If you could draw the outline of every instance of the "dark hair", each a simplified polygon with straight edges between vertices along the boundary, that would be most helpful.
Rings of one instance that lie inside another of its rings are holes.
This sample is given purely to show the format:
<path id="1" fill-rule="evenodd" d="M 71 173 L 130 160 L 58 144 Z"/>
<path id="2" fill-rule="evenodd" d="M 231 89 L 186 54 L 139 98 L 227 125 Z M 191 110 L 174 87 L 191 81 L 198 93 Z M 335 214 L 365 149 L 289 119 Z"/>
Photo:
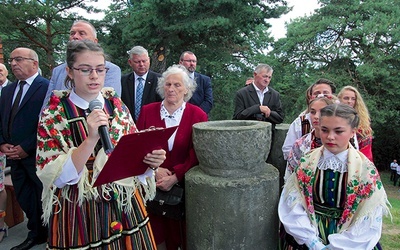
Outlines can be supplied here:
<path id="1" fill-rule="evenodd" d="M 321 109 L 320 114 L 321 118 L 325 116 L 329 117 L 334 116 L 342 118 L 348 121 L 349 124 L 353 129 L 358 127 L 360 120 L 358 115 L 354 108 L 353 108 L 348 105 L 340 103 L 340 104 L 335 103 L 327 106 Z"/>
<path id="2" fill-rule="evenodd" d="M 317 85 L 322 84 L 326 84 L 330 86 L 332 93 L 333 95 L 336 91 L 336 87 L 333 82 L 327 79 L 322 78 L 318 79 L 315 83 L 313 83 L 309 89 L 311 94 L 312 94 L 313 90 L 313 88 Z"/>
<path id="3" fill-rule="evenodd" d="M 191 51 L 185 51 L 181 53 L 180 57 L 180 61 L 182 61 L 185 55 L 185 54 L 194 55 L 195 57 L 195 54 Z"/>
<path id="4" fill-rule="evenodd" d="M 87 51 L 95 52 L 102 55 L 105 59 L 105 55 L 104 52 L 102 48 L 99 44 L 92 41 L 86 40 L 74 40 L 67 43 L 67 50 L 66 57 L 67 67 L 71 69 L 73 68 L 73 65 L 76 61 L 76 57 L 77 55 Z M 66 88 L 71 89 L 75 86 L 74 80 L 72 79 L 67 75 L 67 76 L 64 82 Z"/>

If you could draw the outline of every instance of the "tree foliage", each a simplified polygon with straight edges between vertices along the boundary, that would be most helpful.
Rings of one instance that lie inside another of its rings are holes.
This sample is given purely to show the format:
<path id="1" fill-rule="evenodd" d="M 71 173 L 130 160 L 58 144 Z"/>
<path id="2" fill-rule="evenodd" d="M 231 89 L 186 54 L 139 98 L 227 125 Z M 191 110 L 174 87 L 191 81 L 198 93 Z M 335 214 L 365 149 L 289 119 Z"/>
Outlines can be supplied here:
<path id="1" fill-rule="evenodd" d="M 44 76 L 50 76 L 51 69 L 64 58 L 64 48 L 65 44 L 68 39 L 69 30 L 73 21 L 84 17 L 77 15 L 78 9 L 82 9 L 88 12 L 98 12 L 99 10 L 86 4 L 89 2 L 96 2 L 98 1 L 70 0 L 21 0 L 17 1 L 11 0 L 3 0 L 0 5 L 0 35 L 3 41 L 5 57 L 6 59 L 13 49 L 17 47 L 28 47 L 34 50 L 38 53 L 40 60 L 40 65 Z"/>
<path id="2" fill-rule="evenodd" d="M 132 1 L 128 5 L 116 0 L 107 13 L 104 23 L 105 27 L 109 31 L 109 35 L 106 39 L 107 52 L 111 52 L 113 58 L 119 58 L 117 62 L 125 72 L 130 71 L 126 61 L 128 57 L 126 51 L 136 45 L 142 45 L 151 52 L 152 61 L 151 68 L 157 72 L 162 72 L 169 66 L 179 62 L 179 56 L 183 51 L 190 50 L 194 52 L 198 59 L 198 71 L 212 77 L 213 88 L 215 99 L 215 106 L 211 114 L 212 119 L 230 119 L 233 114 L 233 96 L 236 90 L 244 85 L 245 78 L 250 74 L 250 69 L 256 64 L 254 60 L 255 56 L 263 53 L 273 40 L 267 31 L 270 26 L 268 22 L 268 18 L 276 18 L 288 11 L 287 2 L 280 0 L 262 1 L 258 0 L 248 1 L 221 0 L 211 1 L 187 0 L 143 0 L 139 1 Z"/>
<path id="3" fill-rule="evenodd" d="M 375 138 L 373 147 L 375 160 L 379 165 L 398 156 L 400 139 L 399 122 L 400 104 L 397 100 L 400 89 L 399 80 L 400 10 L 397 6 L 398 0 L 320 0 L 321 7 L 313 15 L 294 19 L 287 27 L 287 37 L 275 42 L 268 32 L 270 18 L 277 18 L 290 10 L 285 0 L 220 0 L 210 1 L 188 0 L 113 0 L 103 20 L 90 20 L 98 30 L 98 39 L 113 62 L 120 66 L 124 73 L 129 72 L 127 50 L 136 45 L 141 45 L 148 49 L 152 58 L 152 70 L 162 72 L 169 66 L 178 62 L 180 54 L 186 50 L 194 51 L 198 58 L 198 71 L 212 77 L 215 105 L 211 113 L 211 119 L 231 119 L 233 111 L 233 101 L 235 92 L 244 85 L 245 79 L 250 76 L 255 65 L 261 62 L 270 64 L 274 69 L 272 86 L 281 93 L 286 115 L 285 122 L 290 123 L 305 106 L 305 90 L 313 82 L 322 77 L 333 80 L 339 89 L 345 85 L 353 85 L 360 90 L 370 110 Z M 91 1 L 76 0 L 64 1 L 60 0 L 46 1 L 32 0 L 18 1 L 4 0 L 0 6 L 0 35 L 3 40 L 6 59 L 14 47 L 23 46 L 35 49 L 39 55 L 44 75 L 48 77 L 53 66 L 63 60 L 65 44 L 72 21 L 83 18 L 76 13 L 80 8 L 88 13 L 100 11 L 89 5 Z"/>

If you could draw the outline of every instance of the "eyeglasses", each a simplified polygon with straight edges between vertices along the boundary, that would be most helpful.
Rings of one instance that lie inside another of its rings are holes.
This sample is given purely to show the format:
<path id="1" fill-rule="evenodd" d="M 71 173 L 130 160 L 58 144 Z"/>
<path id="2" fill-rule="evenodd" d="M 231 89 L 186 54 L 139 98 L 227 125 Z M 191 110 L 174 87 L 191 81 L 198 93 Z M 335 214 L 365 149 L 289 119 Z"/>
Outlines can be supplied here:
<path id="1" fill-rule="evenodd" d="M 78 68 L 72 67 L 72 69 L 79 71 L 82 76 L 88 76 L 92 74 L 94 70 L 95 72 L 96 70 L 97 75 L 102 76 L 104 76 L 109 69 L 109 68 L 104 67 L 96 68 Z"/>
<path id="2" fill-rule="evenodd" d="M 25 60 L 30 60 L 34 61 L 36 60 L 32 58 L 20 57 L 13 57 L 15 58 L 10 58 L 8 59 L 8 63 L 11 64 L 14 59 L 17 63 L 23 62 L 21 61 Z"/>
<path id="3" fill-rule="evenodd" d="M 190 63 L 197 63 L 197 60 L 182 60 L 182 61 Z"/>

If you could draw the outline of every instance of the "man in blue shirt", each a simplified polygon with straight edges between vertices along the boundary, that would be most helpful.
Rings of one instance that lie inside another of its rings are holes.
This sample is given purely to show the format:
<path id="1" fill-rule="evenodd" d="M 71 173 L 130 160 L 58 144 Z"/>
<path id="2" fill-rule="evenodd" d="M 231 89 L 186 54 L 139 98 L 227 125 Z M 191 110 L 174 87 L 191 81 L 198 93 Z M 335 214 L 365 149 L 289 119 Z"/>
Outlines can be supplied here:
<path id="1" fill-rule="evenodd" d="M 92 24 L 83 20 L 79 20 L 74 22 L 70 30 L 69 40 L 89 40 L 97 43 L 98 42 L 96 29 Z M 47 104 L 53 90 L 62 90 L 66 89 L 64 82 L 67 75 L 66 69 L 67 65 L 66 62 L 60 65 L 59 65 L 53 69 L 52 76 L 50 80 L 49 86 L 44 103 L 44 107 Z M 106 60 L 106 67 L 109 69 L 106 75 L 104 87 L 112 87 L 120 97 L 121 93 L 121 71 L 120 67 Z"/>

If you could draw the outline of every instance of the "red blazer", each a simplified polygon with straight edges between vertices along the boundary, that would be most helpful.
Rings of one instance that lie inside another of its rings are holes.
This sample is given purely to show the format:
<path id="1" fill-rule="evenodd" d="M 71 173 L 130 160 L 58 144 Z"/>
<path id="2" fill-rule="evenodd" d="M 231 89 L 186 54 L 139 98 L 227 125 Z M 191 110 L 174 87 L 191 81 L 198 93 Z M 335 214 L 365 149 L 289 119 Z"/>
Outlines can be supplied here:
<path id="1" fill-rule="evenodd" d="M 183 180 L 184 175 L 189 169 L 198 164 L 198 160 L 194 150 L 192 138 L 192 127 L 195 123 L 207 121 L 208 119 L 207 115 L 201 108 L 186 102 L 186 107 L 183 113 L 182 118 L 176 133 L 172 151 L 169 151 L 168 146 L 168 142 L 166 142 L 163 148 L 167 153 L 166 155 L 166 159 L 160 167 L 166 168 L 175 173 L 179 181 Z M 143 106 L 138 120 L 136 125 L 139 130 L 143 130 L 152 126 L 166 128 L 165 121 L 160 118 L 161 101 Z"/>

